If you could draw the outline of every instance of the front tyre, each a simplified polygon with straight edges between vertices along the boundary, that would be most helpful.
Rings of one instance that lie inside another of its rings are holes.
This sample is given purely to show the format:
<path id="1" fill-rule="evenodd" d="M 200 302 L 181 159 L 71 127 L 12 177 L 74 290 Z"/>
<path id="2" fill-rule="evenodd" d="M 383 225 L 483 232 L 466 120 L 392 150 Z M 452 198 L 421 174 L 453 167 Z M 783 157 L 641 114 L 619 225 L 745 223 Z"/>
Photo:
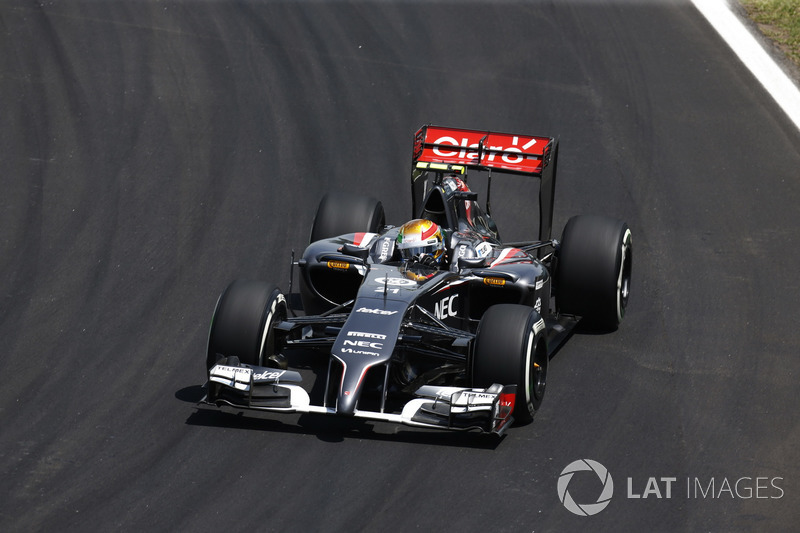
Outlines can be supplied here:
<path id="1" fill-rule="evenodd" d="M 608 331 L 616 330 L 624 317 L 630 293 L 632 262 L 632 244 L 631 231 L 626 223 L 609 217 L 580 215 L 570 219 L 564 229 L 559 253 L 556 280 L 557 285 L 556 300 L 560 312 L 581 316 L 583 325 L 593 329 Z"/>
<path id="2" fill-rule="evenodd" d="M 287 318 L 287 304 L 284 296 L 275 285 L 257 281 L 242 281 L 238 280 L 231 283 L 219 298 L 211 323 L 207 352 L 207 370 L 211 369 L 219 359 L 237 357 L 243 364 L 264 366 L 270 356 L 275 354 L 278 347 L 274 326 Z"/>
<path id="3" fill-rule="evenodd" d="M 547 371 L 549 361 L 545 333 L 545 324 L 540 314 L 529 306 L 511 304 L 499 304 L 489 308 L 482 317 L 477 330 L 475 344 L 469 371 L 473 387 L 486 388 L 495 383 L 503 385 L 518 385 L 513 416 L 518 423 L 525 424 L 532 421 L 535 412 L 541 404 L 545 392 Z"/>

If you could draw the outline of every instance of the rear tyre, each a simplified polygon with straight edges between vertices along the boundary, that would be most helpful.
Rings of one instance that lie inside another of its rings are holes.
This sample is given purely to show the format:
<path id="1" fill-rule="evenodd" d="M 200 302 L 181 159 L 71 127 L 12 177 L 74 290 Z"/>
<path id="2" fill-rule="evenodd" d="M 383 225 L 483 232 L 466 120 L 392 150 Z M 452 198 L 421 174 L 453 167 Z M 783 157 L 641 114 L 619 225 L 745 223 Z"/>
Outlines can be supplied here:
<path id="1" fill-rule="evenodd" d="M 356 194 L 342 193 L 327 193 L 320 202 L 312 227 L 310 242 L 315 242 L 319 240 L 334 237 L 348 233 L 363 232 L 377 233 L 385 224 L 385 214 L 381 202 L 371 197 Z"/>
<path id="2" fill-rule="evenodd" d="M 211 323 L 207 352 L 207 369 L 210 370 L 220 359 L 237 357 L 243 364 L 265 366 L 268 357 L 276 353 L 278 346 L 274 326 L 287 317 L 287 304 L 284 296 L 275 285 L 257 281 L 239 281 L 231 283 L 219 298 Z"/>
<path id="3" fill-rule="evenodd" d="M 624 317 L 630 292 L 632 261 L 632 247 L 631 232 L 626 223 L 609 217 L 583 215 L 570 218 L 563 232 L 559 254 L 556 279 L 557 285 L 556 301 L 560 312 L 582 316 L 581 324 L 592 329 L 608 331 L 616 330 Z"/>
<path id="4" fill-rule="evenodd" d="M 547 371 L 549 361 L 545 333 L 545 325 L 539 313 L 528 306 L 512 304 L 501 304 L 490 307 L 484 314 L 477 329 L 475 345 L 471 362 L 470 374 L 473 387 L 485 388 L 497 383 L 504 385 L 518 385 L 513 416 L 518 423 L 525 424 L 532 421 L 535 412 L 541 404 L 545 392 Z"/>

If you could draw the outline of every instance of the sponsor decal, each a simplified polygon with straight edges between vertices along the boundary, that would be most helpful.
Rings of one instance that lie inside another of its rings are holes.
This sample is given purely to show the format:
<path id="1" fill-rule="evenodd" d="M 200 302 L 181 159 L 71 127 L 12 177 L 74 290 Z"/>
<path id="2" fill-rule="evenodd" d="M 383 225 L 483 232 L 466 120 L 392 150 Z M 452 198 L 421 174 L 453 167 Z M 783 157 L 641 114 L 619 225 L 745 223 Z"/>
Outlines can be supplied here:
<path id="1" fill-rule="evenodd" d="M 349 269 L 350 264 L 346 262 L 342 261 L 338 261 L 330 260 L 328 261 L 327 262 L 327 267 L 333 269 L 340 269 L 345 270 Z"/>
<path id="2" fill-rule="evenodd" d="M 342 354 L 349 353 L 347 354 L 362 355 L 367 355 L 376 357 L 380 357 L 380 353 L 371 351 L 362 350 L 358 350 L 350 348 L 343 348 L 340 350 Z"/>
<path id="3" fill-rule="evenodd" d="M 354 341 L 345 339 L 343 342 L 343 346 L 354 346 L 361 347 L 365 348 L 378 349 L 378 350 L 383 349 L 383 343 L 377 342 L 372 342 L 365 340 L 358 340 Z"/>
<path id="4" fill-rule="evenodd" d="M 506 282 L 506 280 L 502 278 L 490 277 L 485 277 L 487 278 L 483 278 L 483 283 L 490 286 L 504 286 Z"/>
<path id="5" fill-rule="evenodd" d="M 460 392 L 453 393 L 450 400 L 451 406 L 463 409 L 463 411 L 455 411 L 458 412 L 483 411 L 490 409 L 499 396 L 495 394 L 465 390 Z"/>
<path id="6" fill-rule="evenodd" d="M 491 245 L 486 242 L 482 242 L 476 246 L 475 250 L 476 254 L 479 258 L 487 257 L 491 253 L 492 249 Z"/>
<path id="7" fill-rule="evenodd" d="M 488 150 L 483 154 L 483 161 L 494 162 L 498 153 L 504 153 L 501 157 L 502 161 L 511 164 L 520 163 L 525 159 L 521 151 L 528 150 L 536 144 L 537 139 L 528 137 L 512 136 L 511 142 L 511 146 L 487 146 Z M 442 136 L 434 141 L 433 144 L 438 145 L 449 145 L 461 150 L 451 150 L 443 146 L 437 146 L 433 148 L 433 153 L 438 156 L 446 158 L 457 157 L 461 159 L 478 159 L 478 153 L 479 143 L 474 143 L 470 144 L 467 137 L 462 138 L 460 142 L 455 138 L 451 136 Z M 467 149 L 474 149 L 475 151 L 468 152 Z M 523 141 L 524 143 L 521 148 L 519 146 Z"/>
<path id="8" fill-rule="evenodd" d="M 268 370 L 261 373 L 256 374 L 252 375 L 254 380 L 276 380 L 286 372 L 283 370 Z"/>
<path id="9" fill-rule="evenodd" d="M 241 391 L 249 391 L 252 373 L 252 369 L 248 368 L 227 366 L 225 365 L 216 365 L 211 369 L 209 377 L 210 381 L 225 385 Z"/>
<path id="10" fill-rule="evenodd" d="M 542 305 L 542 301 L 540 297 L 538 297 L 534 305 L 534 309 L 539 313 L 541 314 Z"/>
<path id="11" fill-rule="evenodd" d="M 229 375 L 237 378 L 242 374 L 246 375 L 249 381 L 249 374 L 252 373 L 252 369 L 248 368 L 241 367 L 237 367 L 222 365 L 217 365 L 212 368 L 211 375 L 227 376 Z"/>
<path id="12" fill-rule="evenodd" d="M 503 133 L 428 126 L 423 132 L 424 140 L 421 144 L 419 152 L 415 152 L 416 158 L 439 163 L 462 164 L 477 164 L 517 171 L 532 173 L 540 172 L 548 155 L 546 155 L 549 138 Z"/>
<path id="13" fill-rule="evenodd" d="M 372 339 L 385 340 L 387 336 L 380 333 L 368 333 L 364 331 L 348 331 L 347 334 L 348 337 L 360 337 L 364 339 Z"/>
<path id="14" fill-rule="evenodd" d="M 457 314 L 457 309 L 455 302 L 459 295 L 458 294 L 454 294 L 448 297 L 445 297 L 435 304 L 434 315 L 440 320 L 450 317 L 455 317 Z"/>
<path id="15" fill-rule="evenodd" d="M 461 397 L 469 401 L 476 401 L 474 400 L 482 401 L 486 401 L 493 402 L 496 397 L 496 394 L 474 392 L 468 391 L 463 392 Z"/>
<path id="16" fill-rule="evenodd" d="M 378 315 L 388 316 L 396 314 L 399 311 L 390 311 L 377 309 L 373 309 L 362 307 L 358 309 L 357 308 L 356 312 L 369 314 Z"/>
<path id="17" fill-rule="evenodd" d="M 478 143 L 468 144 L 470 139 L 464 138 L 462 139 L 461 143 L 453 137 L 449 136 L 444 136 L 435 140 L 432 144 L 439 145 L 450 145 L 457 148 L 461 148 L 461 151 L 452 151 L 445 149 L 441 146 L 434 147 L 433 151 L 437 156 L 444 157 L 456 157 L 473 159 L 477 159 L 478 155 L 477 150 L 479 146 Z M 466 148 L 476 149 L 476 151 L 474 152 L 467 153 Z"/>
<path id="18" fill-rule="evenodd" d="M 384 239 L 381 244 L 379 259 L 381 262 L 387 260 L 388 256 L 390 245 L 389 239 Z"/>
<path id="19" fill-rule="evenodd" d="M 384 340 L 386 339 L 386 335 L 382 334 L 362 332 L 358 331 L 348 331 L 347 336 L 375 339 Z"/>

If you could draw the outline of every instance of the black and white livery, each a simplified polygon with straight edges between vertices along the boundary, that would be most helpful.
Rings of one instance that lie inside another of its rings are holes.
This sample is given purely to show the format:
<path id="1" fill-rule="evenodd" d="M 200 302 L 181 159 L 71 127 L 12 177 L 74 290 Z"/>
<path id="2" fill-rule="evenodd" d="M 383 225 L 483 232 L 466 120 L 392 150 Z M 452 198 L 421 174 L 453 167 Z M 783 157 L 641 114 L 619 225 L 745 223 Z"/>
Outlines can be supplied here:
<path id="1" fill-rule="evenodd" d="M 432 428 L 503 433 L 512 422 L 530 423 L 544 396 L 549 358 L 579 322 L 595 330 L 614 331 L 624 318 L 630 287 L 632 257 L 631 232 L 625 223 L 602 216 L 576 216 L 569 220 L 559 241 L 551 237 L 558 143 L 554 138 L 426 126 L 415 135 L 411 175 L 413 219 L 402 226 L 387 226 L 381 201 L 357 194 L 328 194 L 322 199 L 313 222 L 310 243 L 292 269 L 292 280 L 298 272 L 302 313 L 293 310 L 283 293 L 272 283 L 235 280 L 219 298 L 211 323 L 206 361 L 208 380 L 205 404 L 248 410 L 337 415 Z M 534 240 L 504 243 L 488 209 L 483 209 L 468 185 L 468 171 L 488 173 L 490 191 L 492 175 L 516 175 L 540 180 L 539 236 Z"/>

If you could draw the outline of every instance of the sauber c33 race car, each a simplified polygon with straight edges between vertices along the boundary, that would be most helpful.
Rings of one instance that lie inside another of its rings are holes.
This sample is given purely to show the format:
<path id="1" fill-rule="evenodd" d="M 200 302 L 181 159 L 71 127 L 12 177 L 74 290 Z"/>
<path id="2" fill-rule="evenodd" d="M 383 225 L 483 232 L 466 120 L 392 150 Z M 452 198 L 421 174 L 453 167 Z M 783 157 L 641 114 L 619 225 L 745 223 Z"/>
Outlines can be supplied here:
<path id="1" fill-rule="evenodd" d="M 530 423 L 544 396 L 549 359 L 580 322 L 596 330 L 615 330 L 624 316 L 630 289 L 632 257 L 631 231 L 624 222 L 601 216 L 576 216 L 569 220 L 559 241 L 551 237 L 558 148 L 555 138 L 425 126 L 414 137 L 411 180 L 413 220 L 398 227 L 387 225 L 381 201 L 357 194 L 328 194 L 321 200 L 312 227 L 310 243 L 299 260 L 292 260 L 289 295 L 297 269 L 303 313 L 295 312 L 286 296 L 272 283 L 234 280 L 221 295 L 212 318 L 207 349 L 208 392 L 200 403 L 245 410 L 336 415 L 429 428 L 472 430 L 501 434 L 513 423 Z M 539 179 L 539 234 L 536 240 L 504 243 L 490 214 L 491 178 L 498 173 Z M 488 174 L 486 211 L 467 184 L 469 171 Z"/>

